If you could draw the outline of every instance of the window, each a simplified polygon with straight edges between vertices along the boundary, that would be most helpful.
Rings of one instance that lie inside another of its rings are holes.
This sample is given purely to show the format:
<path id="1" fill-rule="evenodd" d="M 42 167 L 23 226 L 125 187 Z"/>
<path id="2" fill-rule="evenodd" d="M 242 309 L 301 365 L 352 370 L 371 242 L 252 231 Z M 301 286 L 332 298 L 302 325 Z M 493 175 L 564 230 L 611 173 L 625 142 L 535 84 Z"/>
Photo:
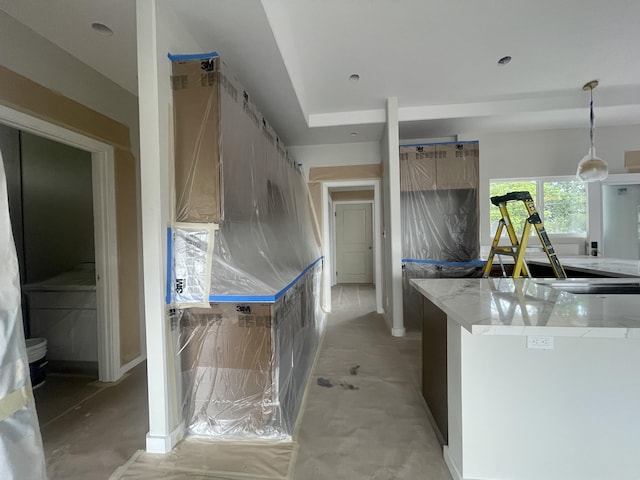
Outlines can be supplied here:
<path id="1" fill-rule="evenodd" d="M 559 178 L 527 179 L 496 179 L 490 181 L 490 197 L 514 191 L 529 191 L 543 220 L 546 231 L 551 235 L 561 235 L 585 237 L 587 230 L 587 191 L 585 183 L 572 177 L 557 177 Z M 509 207 L 509 214 L 517 235 L 521 234 L 524 222 L 528 216 L 523 202 L 510 202 Z M 495 235 L 500 217 L 499 209 L 492 205 L 490 210 L 491 236 Z M 533 228 L 530 233 L 536 234 Z"/>

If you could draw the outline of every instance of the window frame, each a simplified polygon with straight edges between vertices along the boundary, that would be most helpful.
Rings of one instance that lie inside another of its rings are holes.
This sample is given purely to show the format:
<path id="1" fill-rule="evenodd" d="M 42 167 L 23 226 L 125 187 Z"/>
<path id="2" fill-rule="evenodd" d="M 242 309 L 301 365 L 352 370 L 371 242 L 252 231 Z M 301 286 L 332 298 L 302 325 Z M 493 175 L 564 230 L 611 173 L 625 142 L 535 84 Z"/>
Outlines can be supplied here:
<path id="1" fill-rule="evenodd" d="M 576 181 L 581 182 L 573 175 L 563 175 L 559 176 L 527 177 L 489 178 L 489 192 L 491 192 L 491 183 L 508 182 L 536 182 L 536 193 L 534 201 L 537 210 L 540 214 L 543 223 L 545 222 L 544 215 L 544 184 L 551 182 L 559 182 Z M 585 192 L 586 222 L 584 234 L 568 233 L 555 233 L 547 231 L 548 235 L 553 238 L 572 239 L 577 239 L 586 240 L 589 236 L 589 222 L 590 218 L 589 205 L 589 193 L 590 189 L 585 185 Z M 489 221 L 489 226 L 490 238 L 494 238 L 495 233 L 491 231 L 491 221 Z M 531 229 L 530 236 L 537 236 L 535 229 Z M 522 232 L 516 232 L 518 236 Z M 506 235 L 504 230 L 502 236 Z"/>

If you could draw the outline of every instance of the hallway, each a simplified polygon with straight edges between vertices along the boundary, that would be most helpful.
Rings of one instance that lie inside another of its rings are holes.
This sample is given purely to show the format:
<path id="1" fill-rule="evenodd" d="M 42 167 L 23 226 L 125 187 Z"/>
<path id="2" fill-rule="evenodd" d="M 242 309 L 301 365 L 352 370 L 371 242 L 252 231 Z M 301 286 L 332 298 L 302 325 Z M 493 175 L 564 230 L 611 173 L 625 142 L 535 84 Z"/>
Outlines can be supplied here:
<path id="1" fill-rule="evenodd" d="M 315 368 L 298 437 L 299 449 L 294 478 L 298 480 L 351 479 L 416 479 L 445 480 L 450 478 L 442 456 L 442 450 L 429 423 L 419 388 L 420 384 L 421 337 L 399 338 L 391 337 L 383 317 L 375 312 L 375 291 L 372 286 L 344 285 L 333 288 L 333 313 L 329 315 L 325 340 Z M 331 388 L 320 387 L 317 383 L 319 377 L 330 379 L 335 386 Z M 354 385 L 357 390 L 340 387 L 341 383 Z M 350 368 L 359 365 L 356 375 L 350 375 Z"/>
<path id="2" fill-rule="evenodd" d="M 334 286 L 333 295 L 333 312 L 328 317 L 326 334 L 308 389 L 303 412 L 293 441 L 273 444 L 205 441 L 200 439 L 188 439 L 182 442 L 168 455 L 154 455 L 143 452 L 144 433 L 137 441 L 129 436 L 130 432 L 147 431 L 146 409 L 136 408 L 135 415 L 117 416 L 114 412 L 126 412 L 133 403 L 141 406 L 146 398 L 144 378 L 140 369 L 118 385 L 95 392 L 90 399 L 51 421 L 44 431 L 54 429 L 64 435 L 64 448 L 51 435 L 44 435 L 51 480 L 105 479 L 111 471 L 113 480 L 258 479 L 301 480 L 376 479 L 380 480 L 407 479 L 449 480 L 450 476 L 442 458 L 442 451 L 431 428 L 419 390 L 421 345 L 419 337 L 395 338 L 390 336 L 382 316 L 375 313 L 375 290 L 371 285 Z M 92 404 L 106 400 L 109 396 L 108 408 L 87 410 Z M 87 443 L 91 435 L 104 439 L 99 443 Z"/>

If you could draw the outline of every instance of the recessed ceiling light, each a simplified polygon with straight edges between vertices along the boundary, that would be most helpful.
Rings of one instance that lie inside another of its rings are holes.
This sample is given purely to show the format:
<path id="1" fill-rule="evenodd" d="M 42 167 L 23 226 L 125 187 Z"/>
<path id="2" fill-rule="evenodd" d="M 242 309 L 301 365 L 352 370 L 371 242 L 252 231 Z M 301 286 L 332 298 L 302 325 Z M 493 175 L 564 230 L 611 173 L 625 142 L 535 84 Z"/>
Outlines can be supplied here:
<path id="1" fill-rule="evenodd" d="M 359 81 L 360 77 L 360 75 L 356 73 L 349 75 L 349 81 L 354 82 L 354 83 Z"/>
<path id="2" fill-rule="evenodd" d="M 353 137 L 357 136 L 357 132 L 351 132 L 350 135 L 351 136 Z"/>
<path id="3" fill-rule="evenodd" d="M 510 56 L 505 56 L 501 58 L 497 61 L 498 65 L 506 65 L 511 61 L 512 57 Z"/>
<path id="4" fill-rule="evenodd" d="M 113 31 L 111 28 L 104 24 L 99 22 L 94 22 L 91 24 L 91 28 L 98 33 L 102 35 L 109 36 L 113 35 Z"/>

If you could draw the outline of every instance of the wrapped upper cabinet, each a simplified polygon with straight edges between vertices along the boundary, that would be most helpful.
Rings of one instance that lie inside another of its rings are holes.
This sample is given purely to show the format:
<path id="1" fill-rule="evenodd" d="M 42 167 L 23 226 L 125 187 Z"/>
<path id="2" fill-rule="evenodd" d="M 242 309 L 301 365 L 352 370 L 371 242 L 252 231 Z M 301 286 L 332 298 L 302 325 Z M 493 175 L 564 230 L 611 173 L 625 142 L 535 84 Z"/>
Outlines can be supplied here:
<path id="1" fill-rule="evenodd" d="M 172 79 L 174 114 L 176 215 L 176 221 L 181 222 L 206 223 L 219 223 L 223 218 L 221 171 L 221 103 L 225 100 L 221 91 L 222 79 L 220 57 L 195 59 L 175 59 L 172 63 Z"/>
<path id="2" fill-rule="evenodd" d="M 478 185 L 479 165 L 479 150 L 477 142 L 458 142 L 454 143 L 447 143 L 400 146 L 400 163 L 401 191 L 405 192 L 435 190 L 466 189 L 477 189 Z"/>

